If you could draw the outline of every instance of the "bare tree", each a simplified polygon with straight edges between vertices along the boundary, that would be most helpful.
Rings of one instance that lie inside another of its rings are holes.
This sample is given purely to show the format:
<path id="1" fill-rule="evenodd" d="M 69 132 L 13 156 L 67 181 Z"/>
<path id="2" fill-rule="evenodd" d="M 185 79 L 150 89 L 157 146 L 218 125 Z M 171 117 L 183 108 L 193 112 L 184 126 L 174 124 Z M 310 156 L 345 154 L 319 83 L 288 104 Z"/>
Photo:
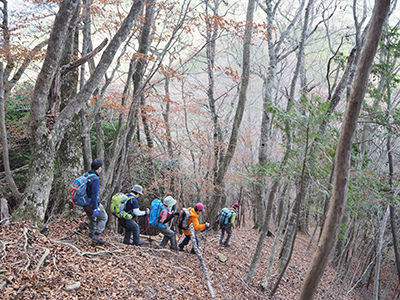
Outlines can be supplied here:
<path id="1" fill-rule="evenodd" d="M 247 8 L 246 20 L 243 49 L 242 71 L 238 103 L 236 109 L 234 120 L 232 127 L 231 134 L 228 146 L 224 154 L 223 160 L 219 162 L 218 171 L 214 183 L 214 192 L 212 204 L 210 210 L 207 214 L 212 217 L 216 215 L 221 207 L 225 203 L 221 203 L 221 197 L 224 195 L 220 188 L 224 186 L 224 179 L 229 166 L 231 162 L 236 149 L 239 133 L 239 131 L 242 120 L 245 107 L 247 90 L 250 78 L 250 53 L 253 25 L 252 27 L 255 5 L 255 0 L 249 0 Z"/>

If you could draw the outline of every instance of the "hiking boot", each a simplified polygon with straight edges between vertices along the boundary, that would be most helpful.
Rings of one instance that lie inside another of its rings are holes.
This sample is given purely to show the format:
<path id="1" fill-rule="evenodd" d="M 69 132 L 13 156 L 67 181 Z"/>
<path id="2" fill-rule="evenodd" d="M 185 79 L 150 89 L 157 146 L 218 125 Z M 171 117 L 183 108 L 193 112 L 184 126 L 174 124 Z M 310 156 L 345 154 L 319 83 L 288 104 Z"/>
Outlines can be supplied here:
<path id="1" fill-rule="evenodd" d="M 105 244 L 107 242 L 101 238 L 101 234 L 96 235 L 95 233 L 92 238 L 92 242 L 101 244 Z"/>
<path id="2" fill-rule="evenodd" d="M 177 247 L 180 249 L 178 250 L 183 252 L 185 250 L 182 248 Z"/>
<path id="3" fill-rule="evenodd" d="M 170 250 L 176 251 L 180 251 L 180 248 L 178 247 L 170 247 Z"/>
<path id="4" fill-rule="evenodd" d="M 224 245 L 226 246 L 230 246 L 232 244 L 229 242 L 226 243 L 225 241 Z"/>
<path id="5" fill-rule="evenodd" d="M 190 252 L 192 254 L 196 254 L 196 253 L 193 248 Z"/>
<path id="6" fill-rule="evenodd" d="M 132 243 L 135 245 L 140 246 L 144 244 L 145 242 L 141 240 L 140 239 L 138 243 Z"/>
<path id="7" fill-rule="evenodd" d="M 128 245 L 134 245 L 134 243 L 130 242 L 125 242 L 124 240 L 123 244 Z"/>

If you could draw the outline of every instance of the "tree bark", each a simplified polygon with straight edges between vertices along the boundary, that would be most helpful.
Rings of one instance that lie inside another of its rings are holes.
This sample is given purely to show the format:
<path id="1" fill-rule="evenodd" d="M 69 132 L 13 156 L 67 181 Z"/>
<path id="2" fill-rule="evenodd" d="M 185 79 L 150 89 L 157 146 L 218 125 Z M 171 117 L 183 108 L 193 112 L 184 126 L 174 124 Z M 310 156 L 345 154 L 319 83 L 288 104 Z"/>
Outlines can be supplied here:
<path id="1" fill-rule="evenodd" d="M 69 190 L 72 184 L 72 180 L 83 174 L 83 160 L 82 143 L 80 138 L 81 134 L 81 129 L 79 116 L 75 115 L 68 127 L 68 128 L 58 151 L 56 161 L 57 159 L 58 173 L 55 182 L 55 192 L 52 197 L 55 202 L 53 206 L 48 208 L 51 209 L 51 215 L 58 214 L 65 216 L 69 216 L 70 202 L 70 194 Z M 60 83 L 60 108 L 61 110 L 76 96 L 78 84 L 78 68 L 74 68 L 63 76 Z M 78 46 L 78 32 L 75 21 L 67 39 L 61 65 L 67 65 L 71 63 L 78 54 L 77 48 Z"/>
<path id="2" fill-rule="evenodd" d="M 335 161 L 334 188 L 326 221 L 320 241 L 302 286 L 299 299 L 302 300 L 308 300 L 313 299 L 318 285 L 326 266 L 338 232 L 346 201 L 349 181 L 349 172 L 351 149 L 358 118 L 364 97 L 373 60 L 378 47 L 384 23 L 389 11 L 390 5 L 390 0 L 376 0 L 372 18 L 368 31 L 365 45 L 361 53 L 354 80 L 353 87 L 351 91 L 342 126 L 337 149 Z"/>

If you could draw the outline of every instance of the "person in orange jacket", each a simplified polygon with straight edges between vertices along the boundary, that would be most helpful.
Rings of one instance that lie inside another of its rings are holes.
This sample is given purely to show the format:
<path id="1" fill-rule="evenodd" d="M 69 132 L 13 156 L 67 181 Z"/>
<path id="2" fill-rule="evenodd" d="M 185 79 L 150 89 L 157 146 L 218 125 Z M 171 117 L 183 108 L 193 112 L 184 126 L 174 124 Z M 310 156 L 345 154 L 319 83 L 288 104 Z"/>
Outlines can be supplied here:
<path id="1" fill-rule="evenodd" d="M 194 229 L 197 231 L 197 230 L 201 230 L 205 228 L 210 226 L 211 225 L 207 222 L 204 224 L 199 224 L 199 213 L 203 212 L 205 211 L 204 206 L 202 203 L 197 203 L 194 208 L 190 209 L 190 215 L 188 225 L 193 224 Z M 184 251 L 184 247 L 188 244 L 191 238 L 190 237 L 190 231 L 188 230 L 183 229 L 183 234 L 184 232 L 185 237 L 182 242 L 178 245 L 179 249 L 179 251 Z M 196 235 L 195 235 L 197 247 L 198 247 L 199 243 L 199 241 Z M 195 253 L 194 248 L 193 246 L 190 253 L 194 254 Z"/>

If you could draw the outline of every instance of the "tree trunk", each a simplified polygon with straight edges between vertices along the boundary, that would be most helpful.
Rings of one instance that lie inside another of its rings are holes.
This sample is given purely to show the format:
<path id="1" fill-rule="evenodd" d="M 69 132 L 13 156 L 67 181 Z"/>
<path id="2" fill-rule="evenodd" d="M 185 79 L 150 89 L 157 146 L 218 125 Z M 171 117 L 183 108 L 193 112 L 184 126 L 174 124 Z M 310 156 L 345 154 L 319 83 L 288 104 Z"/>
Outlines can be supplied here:
<path id="1" fill-rule="evenodd" d="M 399 244 L 398 229 L 396 221 L 396 210 L 394 206 L 390 205 L 391 228 L 392 232 L 393 240 L 394 251 L 395 255 L 395 260 L 397 269 L 398 279 L 400 283 L 400 255 Z"/>
<path id="2" fill-rule="evenodd" d="M 236 149 L 239 133 L 240 126 L 241 124 L 246 102 L 246 95 L 250 77 L 250 53 L 253 25 L 252 26 L 255 7 L 255 0 L 249 0 L 247 9 L 246 20 L 246 24 L 244 36 L 243 53 L 242 68 L 242 72 L 238 103 L 237 105 L 229 143 L 222 162 L 219 166 L 218 174 L 215 180 L 214 188 L 216 189 L 213 201 L 210 210 L 207 214 L 208 218 L 214 223 L 214 216 L 216 216 L 221 208 L 221 204 L 220 200 L 222 195 L 221 187 L 225 184 L 223 184 L 225 176 Z"/>
<path id="3" fill-rule="evenodd" d="M 2 151 L 3 161 L 5 172 L 7 182 L 14 196 L 18 199 L 22 198 L 23 194 L 19 192 L 18 188 L 12 176 L 9 159 L 8 150 L 7 132 L 6 128 L 5 117 L 5 111 L 6 95 L 5 91 L 3 63 L 0 61 L 0 135 L 2 146 Z"/>
<path id="4" fill-rule="evenodd" d="M 28 174 L 27 185 L 22 203 L 17 210 L 13 214 L 16 219 L 29 219 L 39 224 L 44 218 L 49 198 L 50 191 L 54 176 L 53 172 L 55 152 L 55 140 L 51 138 L 46 122 L 45 113 L 47 109 L 47 98 L 50 92 L 51 85 L 58 69 L 70 25 L 76 12 L 80 6 L 80 0 L 66 0 L 62 2 L 58 12 L 50 35 L 48 48 L 44 62 L 41 71 L 38 76 L 33 94 L 28 130 L 28 134 L 31 138 L 31 156 Z"/>
<path id="5" fill-rule="evenodd" d="M 63 140 L 57 153 L 57 160 L 58 172 L 55 187 L 56 190 L 53 196 L 55 202 L 51 210 L 51 215 L 57 214 L 61 214 L 65 216 L 69 215 L 70 203 L 70 194 L 69 190 L 72 184 L 74 179 L 83 174 L 83 162 L 82 143 L 80 138 L 81 134 L 81 129 L 79 115 L 73 117 L 72 121 L 69 125 Z M 78 69 L 76 68 L 62 76 L 60 83 L 60 108 L 61 110 L 76 96 L 78 83 Z M 61 60 L 61 65 L 68 65 L 78 54 L 77 48 L 78 46 L 78 31 L 75 23 L 74 24 L 67 39 L 63 56 Z"/>
<path id="6" fill-rule="evenodd" d="M 15 218 L 29 219 L 37 223 L 42 222 L 47 206 L 53 178 L 54 157 L 63 138 L 67 127 L 71 122 L 74 115 L 78 113 L 92 94 L 110 65 L 120 45 L 127 37 L 141 9 L 144 0 L 137 0 L 133 2 L 130 12 L 113 38 L 103 53 L 98 65 L 85 85 L 76 96 L 60 113 L 56 118 L 53 130 L 49 131 L 46 126 L 46 122 L 44 118 L 47 107 L 47 99 L 53 79 L 60 61 L 66 38 L 69 25 L 75 12 L 80 6 L 80 0 L 63 0 L 54 22 L 50 36 L 45 60 L 36 82 L 31 105 L 28 133 L 31 137 L 31 159 L 27 184 L 22 204 L 14 213 Z"/>
<path id="7" fill-rule="evenodd" d="M 381 272 L 382 256 L 382 252 L 384 236 L 386 228 L 388 217 L 389 219 L 390 209 L 388 205 L 383 221 L 382 219 L 382 226 L 380 232 L 379 245 L 378 243 L 377 247 L 376 268 L 374 286 L 374 300 L 380 300 L 380 276 Z"/>
<path id="8" fill-rule="evenodd" d="M 86 103 L 83 108 L 80 112 L 81 126 L 81 132 L 83 152 L 84 166 L 84 170 L 89 170 L 91 166 L 92 158 L 91 143 L 91 138 L 90 133 L 91 127 L 88 121 L 88 115 L 86 111 Z M 91 0 L 83 0 L 84 5 L 83 16 L 82 39 L 82 56 L 87 55 L 91 50 L 91 22 L 90 18 Z M 80 72 L 80 78 L 79 89 L 82 89 L 85 83 L 85 69 L 86 64 L 82 64 Z"/>
<path id="9" fill-rule="evenodd" d="M 275 179 L 268 198 L 267 208 L 265 211 L 264 222 L 261 228 L 257 245 L 251 262 L 243 278 L 246 282 L 250 282 L 253 278 L 257 268 L 259 262 L 261 258 L 262 250 L 267 233 L 269 229 L 269 224 L 272 211 L 272 206 L 273 200 L 278 189 L 279 183 L 279 179 Z"/>
<path id="10" fill-rule="evenodd" d="M 372 19 L 369 27 L 365 44 L 360 56 L 352 89 L 346 110 L 336 153 L 335 164 L 334 185 L 327 218 L 320 241 L 302 286 L 299 300 L 309 300 L 313 299 L 318 285 L 327 264 L 330 254 L 335 242 L 343 213 L 347 196 L 349 177 L 349 172 L 351 149 L 358 118 L 364 97 L 374 56 L 378 47 L 384 23 L 390 7 L 390 0 L 376 0 Z"/>
<path id="11" fill-rule="evenodd" d="M 292 184 L 291 180 L 290 183 L 286 183 L 285 194 L 282 200 L 283 204 L 283 208 L 282 215 L 279 219 L 279 226 L 277 232 L 276 232 L 273 244 L 270 250 L 270 254 L 265 274 L 261 283 L 262 287 L 265 289 L 269 288 L 268 287 L 271 275 L 272 274 L 273 264 L 275 260 L 275 255 L 280 238 L 281 234 L 282 234 L 285 227 L 288 211 L 290 199 L 290 192 Z"/>
<path id="12" fill-rule="evenodd" d="M 163 117 L 165 124 L 165 130 L 167 146 L 167 151 L 169 158 L 168 171 L 169 171 L 168 175 L 170 178 L 169 191 L 173 194 L 175 194 L 175 168 L 176 168 L 175 164 L 173 146 L 169 118 L 171 103 L 169 87 L 170 83 L 170 78 L 167 74 L 165 77 L 165 84 L 164 86 L 166 101 L 165 109 L 163 109 Z"/>

